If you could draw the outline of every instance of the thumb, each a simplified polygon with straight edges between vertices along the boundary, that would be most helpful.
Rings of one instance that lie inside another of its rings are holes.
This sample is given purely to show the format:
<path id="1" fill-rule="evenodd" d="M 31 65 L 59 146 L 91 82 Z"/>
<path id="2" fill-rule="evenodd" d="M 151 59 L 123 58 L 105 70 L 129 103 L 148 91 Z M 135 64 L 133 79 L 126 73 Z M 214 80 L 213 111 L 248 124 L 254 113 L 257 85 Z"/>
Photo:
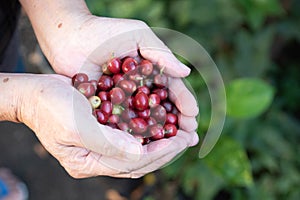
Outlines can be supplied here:
<path id="1" fill-rule="evenodd" d="M 142 29 L 143 33 L 138 35 L 143 38 L 140 38 L 139 45 L 140 54 L 145 58 L 149 60 L 160 67 L 163 67 L 165 73 L 174 77 L 184 77 L 188 76 L 191 70 L 191 69 L 186 66 L 178 60 L 167 46 L 153 33 L 151 29 Z"/>

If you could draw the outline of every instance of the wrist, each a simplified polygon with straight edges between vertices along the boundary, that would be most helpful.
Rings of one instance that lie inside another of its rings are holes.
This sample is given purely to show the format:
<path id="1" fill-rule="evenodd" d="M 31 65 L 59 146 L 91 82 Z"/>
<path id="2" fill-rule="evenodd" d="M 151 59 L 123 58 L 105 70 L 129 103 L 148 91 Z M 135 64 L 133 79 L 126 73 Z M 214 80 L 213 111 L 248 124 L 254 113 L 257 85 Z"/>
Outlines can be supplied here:
<path id="1" fill-rule="evenodd" d="M 91 15 L 88 9 L 84 0 L 47 0 L 43 1 L 31 0 L 20 0 L 20 1 L 30 20 L 40 45 L 45 55 L 51 64 L 53 64 L 54 57 L 57 51 L 59 51 L 65 47 L 72 37 L 72 34 L 76 33 L 80 27 L 81 22 L 86 19 L 87 16 Z"/>
<path id="2" fill-rule="evenodd" d="M 1 96 L 2 96 L 0 100 L 0 121 L 2 121 L 23 122 L 22 112 L 22 105 L 27 105 L 28 107 L 28 102 L 30 102 L 31 101 L 27 98 L 31 95 L 28 95 L 29 91 L 31 91 L 32 81 L 27 75 L 16 74 L 12 74 L 0 73 L 0 86 Z"/>

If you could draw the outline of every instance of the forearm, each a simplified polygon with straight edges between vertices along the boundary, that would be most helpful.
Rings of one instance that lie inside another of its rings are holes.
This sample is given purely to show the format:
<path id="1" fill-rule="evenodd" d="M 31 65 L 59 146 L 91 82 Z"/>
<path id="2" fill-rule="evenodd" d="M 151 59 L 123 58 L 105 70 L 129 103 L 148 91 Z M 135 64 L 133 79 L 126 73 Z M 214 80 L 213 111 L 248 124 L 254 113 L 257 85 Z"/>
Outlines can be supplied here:
<path id="1" fill-rule="evenodd" d="M 84 0 L 24 0 L 19 0 L 28 15 L 31 22 L 40 45 L 46 55 L 48 59 L 52 60 L 52 49 L 56 48 L 59 46 L 63 47 L 64 40 L 71 39 L 69 38 L 65 38 L 66 32 L 68 32 L 68 37 L 71 37 L 71 33 L 75 32 L 79 28 L 76 24 L 80 24 L 81 20 L 79 20 L 85 16 L 90 14 L 88 9 Z"/>
<path id="2" fill-rule="evenodd" d="M 1 93 L 0 104 L 0 121 L 7 121 L 20 122 L 21 120 L 21 110 L 20 108 L 25 98 L 23 95 L 26 90 L 25 87 L 27 87 L 26 80 L 22 75 L 8 74 L 4 73 L 0 73 L 0 89 Z"/>

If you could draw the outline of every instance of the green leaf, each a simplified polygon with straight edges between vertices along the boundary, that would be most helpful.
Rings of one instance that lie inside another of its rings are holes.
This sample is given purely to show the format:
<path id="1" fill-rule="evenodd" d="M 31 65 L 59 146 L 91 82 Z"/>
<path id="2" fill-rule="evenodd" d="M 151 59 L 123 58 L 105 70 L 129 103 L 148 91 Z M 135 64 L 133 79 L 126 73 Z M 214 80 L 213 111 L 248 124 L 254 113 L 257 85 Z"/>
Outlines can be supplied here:
<path id="1" fill-rule="evenodd" d="M 212 151 L 203 161 L 209 166 L 209 168 L 213 171 L 220 176 L 229 184 L 241 186 L 251 186 L 253 182 L 250 163 L 245 151 L 239 143 L 232 139 L 228 137 L 222 137 Z"/>
<path id="2" fill-rule="evenodd" d="M 230 84 L 226 87 L 227 103 L 227 114 L 234 117 L 241 118 L 246 118 L 255 117 L 259 115 L 265 111 L 269 107 L 272 102 L 274 94 L 274 90 L 272 86 L 259 79 L 251 78 L 240 78 L 242 79 L 237 79 L 229 83 Z"/>

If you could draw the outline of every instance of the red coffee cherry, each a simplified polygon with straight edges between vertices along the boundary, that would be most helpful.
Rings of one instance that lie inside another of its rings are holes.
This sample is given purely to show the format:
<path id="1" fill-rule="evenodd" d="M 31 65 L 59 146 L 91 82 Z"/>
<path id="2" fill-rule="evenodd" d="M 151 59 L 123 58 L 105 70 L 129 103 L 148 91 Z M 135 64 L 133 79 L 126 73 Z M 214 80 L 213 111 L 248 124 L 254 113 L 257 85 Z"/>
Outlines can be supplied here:
<path id="1" fill-rule="evenodd" d="M 103 91 L 107 91 L 111 89 L 113 86 L 113 81 L 111 77 L 107 75 L 102 75 L 99 80 L 98 82 L 98 86 L 99 90 Z"/>
<path id="2" fill-rule="evenodd" d="M 122 69 L 123 73 L 133 73 L 137 68 L 137 62 L 134 58 L 128 57 L 126 58 L 125 58 L 124 62 L 123 60 Z"/>
<path id="3" fill-rule="evenodd" d="M 82 94 L 88 98 L 94 95 L 95 93 L 95 89 L 94 87 L 91 83 L 87 82 L 82 82 L 84 83 L 80 83 L 77 88 L 78 91 L 82 93 Z"/>
<path id="4" fill-rule="evenodd" d="M 117 87 L 115 88 L 114 88 L 109 92 L 111 101 L 114 104 L 121 104 L 125 99 L 125 94 L 123 90 L 121 88 Z"/>
<path id="5" fill-rule="evenodd" d="M 122 88 L 123 89 L 125 93 L 130 94 L 130 95 L 133 94 L 137 87 L 136 86 L 135 82 L 130 80 L 122 80 L 118 83 L 118 87 Z"/>
<path id="6" fill-rule="evenodd" d="M 129 127 L 132 129 L 133 133 L 137 134 L 141 134 L 145 132 L 146 132 L 147 128 L 147 124 L 144 119 L 140 118 L 135 118 L 131 119 L 129 123 Z"/>
<path id="7" fill-rule="evenodd" d="M 164 138 L 164 131 L 163 126 L 159 124 L 154 124 L 156 125 L 153 125 L 149 127 L 149 131 L 151 136 L 150 139 L 153 140 L 158 140 Z"/>
<path id="8" fill-rule="evenodd" d="M 175 125 L 173 124 L 166 124 L 164 127 L 164 134 L 165 132 L 164 137 L 167 138 L 172 137 L 176 135 L 177 133 L 177 129 Z"/>
<path id="9" fill-rule="evenodd" d="M 139 65 L 140 66 L 140 70 L 141 74 L 146 75 L 144 76 L 148 76 L 152 73 L 153 69 L 153 64 L 148 60 L 142 60 Z"/>
<path id="10" fill-rule="evenodd" d="M 88 75 L 84 73 L 79 73 L 75 74 L 72 78 L 72 84 L 75 88 L 76 87 L 81 83 L 88 82 Z"/>
<path id="11" fill-rule="evenodd" d="M 166 118 L 166 122 L 164 123 L 169 124 L 177 125 L 178 123 L 178 119 L 177 115 L 176 115 L 172 113 L 167 113 Z"/>
<path id="12" fill-rule="evenodd" d="M 110 72 L 114 74 L 116 74 L 120 73 L 121 69 L 121 60 L 118 58 L 114 58 L 112 59 L 107 63 L 107 67 Z"/>
<path id="13" fill-rule="evenodd" d="M 103 73 L 99 80 L 90 80 L 86 73 L 75 74 L 72 78 L 72 83 L 74 87 L 78 89 L 81 93 L 87 97 L 93 109 L 91 114 L 94 115 L 99 123 L 115 129 L 119 129 L 133 135 L 141 144 L 145 145 L 152 141 L 175 136 L 178 131 L 178 116 L 180 112 L 175 105 L 169 98 L 168 81 L 168 76 L 163 73 L 163 68 L 155 65 L 148 60 L 141 57 L 132 58 L 128 56 L 122 59 L 115 57 L 111 59 L 101 67 Z"/>
<path id="14" fill-rule="evenodd" d="M 103 101 L 100 106 L 100 109 L 101 111 L 109 116 L 112 114 L 113 105 L 112 104 L 110 101 Z"/>
<path id="15" fill-rule="evenodd" d="M 149 106 L 149 99 L 147 95 L 148 94 L 146 94 L 142 92 L 138 92 L 135 96 L 133 100 L 133 104 L 134 108 L 140 111 L 142 111 L 148 108 Z"/>
<path id="16" fill-rule="evenodd" d="M 150 94 L 149 97 L 149 105 L 152 109 L 153 108 L 160 104 L 160 97 L 156 94 Z"/>

